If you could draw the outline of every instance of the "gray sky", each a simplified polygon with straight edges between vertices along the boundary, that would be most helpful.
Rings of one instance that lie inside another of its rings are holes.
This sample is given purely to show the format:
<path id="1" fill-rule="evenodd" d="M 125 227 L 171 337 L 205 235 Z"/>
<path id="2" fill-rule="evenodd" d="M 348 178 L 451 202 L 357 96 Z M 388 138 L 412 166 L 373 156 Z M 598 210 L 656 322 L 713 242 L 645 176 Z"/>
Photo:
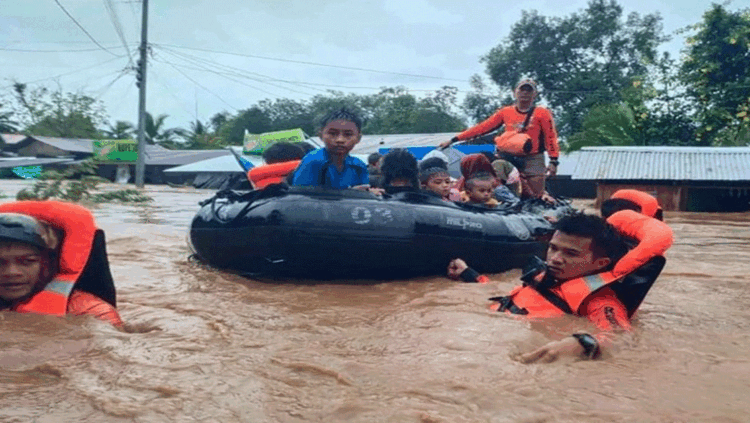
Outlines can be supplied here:
<path id="1" fill-rule="evenodd" d="M 470 75 L 485 72 L 478 60 L 507 35 L 511 26 L 520 19 L 522 11 L 535 9 L 546 16 L 564 16 L 586 7 L 586 1 L 521 0 L 517 1 L 381 0 L 377 1 L 329 0 L 324 1 L 296 0 L 234 1 L 223 0 L 150 0 L 149 40 L 154 46 L 148 70 L 147 109 L 154 114 L 168 113 L 167 126 L 186 126 L 197 117 L 204 121 L 218 111 L 235 112 L 265 98 L 305 99 L 331 88 L 363 94 L 376 93 L 379 87 L 403 85 L 419 96 L 448 84 L 467 92 Z M 65 91 L 81 90 L 103 101 L 111 120 L 136 121 L 138 96 L 133 72 L 122 74 L 129 64 L 125 52 L 107 8 L 108 0 L 0 0 L 0 96 L 8 93 L 11 81 L 34 82 L 52 87 L 58 82 Z M 619 0 L 626 13 L 661 13 L 665 34 L 699 21 L 710 1 Z M 135 61 L 140 35 L 140 0 L 110 0 Z M 286 62 L 240 55 L 247 55 L 376 70 L 384 73 Z M 672 41 L 661 47 L 676 56 L 683 45 L 683 37 L 675 34 Z M 101 49 L 62 11 L 57 1 L 109 52 Z M 728 7 L 733 10 L 750 6 L 750 0 L 735 0 Z"/>

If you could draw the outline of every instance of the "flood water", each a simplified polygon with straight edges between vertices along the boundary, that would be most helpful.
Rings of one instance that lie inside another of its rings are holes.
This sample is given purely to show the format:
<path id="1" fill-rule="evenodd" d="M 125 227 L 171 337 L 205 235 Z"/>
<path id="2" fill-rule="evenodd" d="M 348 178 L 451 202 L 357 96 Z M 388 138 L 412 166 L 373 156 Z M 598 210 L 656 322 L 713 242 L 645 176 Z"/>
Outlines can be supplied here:
<path id="1" fill-rule="evenodd" d="M 0 317 L 0 422 L 548 422 L 748 422 L 750 417 L 750 214 L 666 213 L 666 221 L 675 231 L 676 243 L 668 253 L 666 267 L 635 318 L 633 333 L 622 337 L 613 353 L 600 361 L 565 360 L 549 364 L 524 365 L 515 360 L 516 355 L 590 326 L 581 318 L 533 323 L 486 310 L 488 297 L 504 294 L 517 283 L 518 270 L 494 276 L 495 282 L 486 285 L 464 284 L 441 277 L 364 284 L 324 283 L 250 280 L 188 261 L 186 232 L 200 200 L 210 197 L 212 191 L 151 186 L 146 189 L 156 200 L 148 205 L 102 205 L 92 207 L 100 227 L 106 231 L 110 261 L 118 292 L 118 305 L 127 329 L 122 332 L 104 323 L 81 317 L 60 318 L 3 312 Z M 2 181 L 0 191 L 11 197 L 25 183 Z"/>

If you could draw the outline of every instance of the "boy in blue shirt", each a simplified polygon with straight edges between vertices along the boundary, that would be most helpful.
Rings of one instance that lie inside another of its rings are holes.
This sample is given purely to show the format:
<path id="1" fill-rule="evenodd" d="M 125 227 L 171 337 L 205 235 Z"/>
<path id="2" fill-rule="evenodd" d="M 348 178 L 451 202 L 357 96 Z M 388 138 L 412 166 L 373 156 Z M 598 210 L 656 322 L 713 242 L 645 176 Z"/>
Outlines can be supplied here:
<path id="1" fill-rule="evenodd" d="M 362 161 L 348 154 L 361 139 L 361 131 L 362 121 L 357 115 L 346 109 L 342 108 L 328 114 L 321 120 L 319 136 L 326 148 L 315 149 L 306 155 L 295 172 L 291 185 L 304 186 L 319 186 L 334 189 L 341 189 L 352 188 L 365 189 L 369 188 L 369 176 L 367 165 Z"/>

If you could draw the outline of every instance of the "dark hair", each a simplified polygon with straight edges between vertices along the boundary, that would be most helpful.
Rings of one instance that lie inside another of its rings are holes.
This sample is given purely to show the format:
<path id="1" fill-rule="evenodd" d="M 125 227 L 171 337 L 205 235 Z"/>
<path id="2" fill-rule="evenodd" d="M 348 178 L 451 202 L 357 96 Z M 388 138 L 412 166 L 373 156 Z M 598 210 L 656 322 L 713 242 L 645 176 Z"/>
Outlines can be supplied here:
<path id="1" fill-rule="evenodd" d="M 302 150 L 305 155 L 311 151 L 316 149 L 316 147 L 312 144 L 311 143 L 306 141 L 303 141 L 296 144 L 302 149 Z"/>
<path id="2" fill-rule="evenodd" d="M 609 257 L 613 265 L 627 252 L 627 246 L 625 242 L 618 234 L 613 226 L 609 224 L 601 217 L 578 212 L 564 216 L 555 224 L 555 229 L 565 234 L 592 239 L 591 247 L 595 258 Z"/>
<path id="3" fill-rule="evenodd" d="M 374 152 L 369 155 L 367 159 L 368 160 L 368 164 L 372 165 L 376 165 L 382 156 L 382 155 L 376 152 Z"/>
<path id="4" fill-rule="evenodd" d="M 262 154 L 262 156 L 266 164 L 272 164 L 297 160 L 301 160 L 305 153 L 299 145 L 295 143 L 285 142 L 277 142 L 268 147 Z"/>
<path id="5" fill-rule="evenodd" d="M 393 179 L 407 179 L 411 181 L 413 186 L 418 189 L 419 185 L 417 160 L 412 153 L 405 149 L 401 149 L 397 148 L 390 151 L 383 158 L 382 163 L 380 168 L 384 178 L 383 185 L 387 188 Z"/>
<path id="6" fill-rule="evenodd" d="M 476 182 L 481 182 L 492 181 L 496 178 L 491 174 L 487 172 L 480 172 L 473 174 L 470 178 L 466 180 L 465 184 L 465 188 L 468 190 L 472 190 Z"/>
<path id="7" fill-rule="evenodd" d="M 319 130 L 321 130 L 327 126 L 330 123 L 337 120 L 341 120 L 348 121 L 354 123 L 359 131 L 361 132 L 362 125 L 363 123 L 361 118 L 354 112 L 344 107 L 330 112 L 320 119 L 319 124 Z"/>
<path id="8" fill-rule="evenodd" d="M 632 201 L 624 199 L 609 199 L 602 202 L 601 207 L 601 213 L 602 217 L 606 219 L 616 212 L 623 210 L 632 210 L 641 213 L 641 206 Z"/>
<path id="9" fill-rule="evenodd" d="M 442 158 L 438 157 L 430 157 L 419 162 L 419 178 L 422 183 L 427 182 L 431 176 L 439 174 L 443 174 L 448 175 L 448 165 Z"/>

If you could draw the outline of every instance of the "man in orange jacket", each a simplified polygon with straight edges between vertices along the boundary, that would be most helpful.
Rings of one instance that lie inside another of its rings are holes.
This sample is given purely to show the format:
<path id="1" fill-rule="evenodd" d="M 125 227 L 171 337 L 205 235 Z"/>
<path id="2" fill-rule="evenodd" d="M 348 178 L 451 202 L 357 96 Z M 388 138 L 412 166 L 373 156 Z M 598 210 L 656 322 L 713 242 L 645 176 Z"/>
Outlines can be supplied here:
<path id="1" fill-rule="evenodd" d="M 439 145 L 444 148 L 458 141 L 471 139 L 491 132 L 505 125 L 504 132 L 524 132 L 531 140 L 530 150 L 525 155 L 516 157 L 522 165 L 518 168 L 521 173 L 523 190 L 522 195 L 526 197 L 541 198 L 545 192 L 545 175 L 556 176 L 559 159 L 559 149 L 556 129 L 551 112 L 546 108 L 533 105 L 538 92 L 536 82 L 530 79 L 524 79 L 519 82 L 514 91 L 517 103 L 502 108 L 484 121 L 460 133 L 450 140 Z M 548 154 L 550 164 L 546 168 L 544 154 L 545 150 Z"/>
<path id="2" fill-rule="evenodd" d="M 106 259 L 103 236 L 99 234 L 93 223 L 93 216 L 85 208 L 72 204 L 53 201 L 27 201 L 0 205 L 0 310 L 53 315 L 89 315 L 122 327 L 122 321 L 114 306 L 114 288 L 112 284 L 109 302 L 77 286 L 88 265 L 94 246 L 100 248 L 98 259 L 91 262 L 99 262 L 102 257 Z M 92 277 L 86 276 L 87 280 L 99 278 L 111 282 L 108 265 L 102 272 L 98 269 L 92 273 L 105 273 Z M 50 221 L 40 220 L 37 216 L 47 217 Z M 101 292 L 107 292 L 106 286 Z"/>
<path id="3" fill-rule="evenodd" d="M 570 314 L 588 318 L 602 332 L 596 335 L 577 333 L 562 340 L 549 343 L 538 349 L 521 356 L 521 360 L 526 363 L 553 361 L 562 356 L 576 356 L 595 358 L 600 355 L 602 344 L 610 341 L 609 333 L 616 330 L 630 330 L 629 312 L 610 285 L 620 280 L 607 272 L 626 252 L 628 247 L 612 227 L 599 217 L 580 213 L 562 218 L 556 225 L 557 229 L 549 243 L 546 264 L 525 275 L 523 284 L 513 289 L 508 296 L 492 298 L 494 302 L 492 309 L 534 318 L 559 316 Z M 455 259 L 448 266 L 448 276 L 470 282 L 486 283 L 490 280 L 471 269 L 462 259 Z"/>

